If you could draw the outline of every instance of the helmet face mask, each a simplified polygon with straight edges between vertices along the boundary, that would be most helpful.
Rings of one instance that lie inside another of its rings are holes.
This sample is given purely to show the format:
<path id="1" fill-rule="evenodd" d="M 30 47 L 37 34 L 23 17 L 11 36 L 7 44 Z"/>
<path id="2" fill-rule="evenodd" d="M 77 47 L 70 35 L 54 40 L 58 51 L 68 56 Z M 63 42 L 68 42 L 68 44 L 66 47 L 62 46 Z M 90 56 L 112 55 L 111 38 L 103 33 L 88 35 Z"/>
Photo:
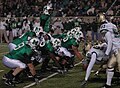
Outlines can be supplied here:
<path id="1" fill-rule="evenodd" d="M 83 39 L 83 34 L 80 30 L 79 32 L 76 32 L 74 36 L 75 37 L 77 41 L 81 41 L 82 37 Z"/>

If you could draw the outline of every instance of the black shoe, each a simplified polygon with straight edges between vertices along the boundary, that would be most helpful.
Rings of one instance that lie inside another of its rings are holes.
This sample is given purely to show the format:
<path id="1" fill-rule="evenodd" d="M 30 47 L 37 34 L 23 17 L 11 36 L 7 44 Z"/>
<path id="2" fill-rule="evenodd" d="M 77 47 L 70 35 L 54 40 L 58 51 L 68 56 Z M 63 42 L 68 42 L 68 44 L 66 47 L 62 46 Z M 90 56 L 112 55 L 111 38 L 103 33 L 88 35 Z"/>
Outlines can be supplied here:
<path id="1" fill-rule="evenodd" d="M 15 84 L 23 83 L 22 79 L 21 81 L 20 78 L 14 78 L 13 81 L 14 85 Z"/>
<path id="2" fill-rule="evenodd" d="M 10 86 L 14 87 L 16 85 L 10 80 L 6 80 L 4 83 L 8 86 Z"/>
<path id="3" fill-rule="evenodd" d="M 112 87 L 106 84 L 100 88 L 110 88 Z"/>
<path id="4" fill-rule="evenodd" d="M 61 74 L 64 74 L 65 73 L 64 70 L 62 70 L 58 69 L 57 72 Z"/>
<path id="5" fill-rule="evenodd" d="M 7 74 L 4 74 L 2 77 L 3 80 L 7 80 Z"/>
<path id="6" fill-rule="evenodd" d="M 82 81 L 81 86 L 81 87 L 85 87 L 87 83 L 87 81 L 86 80 Z"/>

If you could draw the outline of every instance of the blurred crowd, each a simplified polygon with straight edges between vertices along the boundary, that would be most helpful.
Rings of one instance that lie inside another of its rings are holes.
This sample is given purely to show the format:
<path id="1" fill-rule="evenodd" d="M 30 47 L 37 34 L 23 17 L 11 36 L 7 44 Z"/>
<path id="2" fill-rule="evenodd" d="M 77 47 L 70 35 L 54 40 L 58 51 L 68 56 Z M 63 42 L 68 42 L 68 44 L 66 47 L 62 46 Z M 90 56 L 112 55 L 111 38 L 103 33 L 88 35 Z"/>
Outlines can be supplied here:
<path id="1" fill-rule="evenodd" d="M 53 18 L 55 19 L 51 22 L 50 27 L 51 32 L 55 34 L 59 34 L 63 32 L 66 32 L 70 30 L 75 27 L 81 27 L 81 31 L 83 32 L 85 40 L 87 41 L 85 42 L 89 41 L 92 41 L 93 43 L 99 41 L 100 39 L 99 31 L 98 30 L 99 26 L 96 21 L 96 19 L 85 19 L 76 17 L 72 18 L 71 17 L 69 18 L 65 18 L 63 21 L 62 18 Z M 40 18 L 29 18 L 25 17 L 21 18 L 17 18 L 13 17 L 15 18 L 5 19 L 0 19 L 0 43 L 5 42 L 10 43 L 8 42 L 12 42 L 12 40 L 20 36 L 24 33 L 30 30 L 34 30 L 32 29 L 36 26 L 40 26 Z M 110 18 L 110 20 L 108 21 L 110 21 L 115 24 L 116 24 L 119 29 L 120 27 L 120 19 L 118 18 Z"/>
<path id="2" fill-rule="evenodd" d="M 31 19 L 28 20 L 25 16 L 23 19 L 17 18 L 4 19 L 0 19 L 0 41 L 2 44 L 3 40 L 2 40 L 4 37 L 5 41 L 5 42 L 10 43 L 8 42 L 12 42 L 14 38 L 16 38 L 20 36 L 24 33 L 28 31 L 33 29 L 33 27 L 38 26 L 40 26 L 39 18 Z"/>
<path id="3" fill-rule="evenodd" d="M 100 11 L 106 12 L 107 10 L 107 14 L 110 15 L 120 15 L 120 14 L 119 10 L 120 6 L 119 4 L 120 0 L 116 0 L 116 1 L 114 5 L 113 5 L 111 9 L 110 7 L 113 3 L 115 0 L 51 0 L 50 3 L 52 4 L 53 12 L 54 16 L 84 16 L 88 15 L 90 16 L 94 16 Z M 16 17 L 31 16 L 40 16 L 41 12 L 43 9 L 44 5 L 46 5 L 46 3 L 50 0 L 0 0 L 0 16 L 4 17 L 9 16 L 7 17 L 15 15 Z"/>

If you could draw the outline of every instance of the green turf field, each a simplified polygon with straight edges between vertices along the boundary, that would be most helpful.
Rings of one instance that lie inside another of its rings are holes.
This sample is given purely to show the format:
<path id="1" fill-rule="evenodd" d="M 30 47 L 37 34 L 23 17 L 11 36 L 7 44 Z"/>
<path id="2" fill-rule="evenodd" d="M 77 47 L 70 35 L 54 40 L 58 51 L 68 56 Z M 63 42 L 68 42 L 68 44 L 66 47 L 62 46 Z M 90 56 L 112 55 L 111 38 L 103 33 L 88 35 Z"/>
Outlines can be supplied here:
<path id="1" fill-rule="evenodd" d="M 47 79 L 47 80 L 41 82 L 37 85 L 35 85 L 29 88 L 83 88 L 80 85 L 82 81 L 83 80 L 85 75 L 85 71 L 82 70 L 81 65 L 79 65 L 73 68 L 74 69 L 69 70 L 69 72 L 65 74 L 58 74 L 52 77 Z M 2 57 L 4 54 L 4 53 L 8 52 L 8 49 L 6 44 L 0 44 L 0 59 L 1 57 L 0 62 L 0 88 L 12 88 L 14 87 L 9 87 L 4 84 L 4 82 L 1 77 L 4 76 L 2 75 L 10 70 L 4 66 L 3 65 L 1 62 Z M 96 77 L 92 74 L 91 73 L 90 79 L 88 85 L 84 88 L 100 88 L 102 86 L 106 79 L 106 75 L 104 74 L 99 75 L 102 77 Z M 27 77 L 21 76 L 21 78 L 24 82 L 25 83 L 17 84 L 15 88 L 24 88 L 32 83 L 34 83 L 31 80 L 26 78 Z M 54 73 L 49 72 L 47 73 L 43 74 L 39 74 L 44 77 L 41 78 L 47 77 L 52 74 Z M 115 84 L 113 88 L 120 88 L 120 86 Z M 38 69 L 41 67 L 37 66 L 37 70 Z M 96 69 L 97 69 L 97 67 L 93 68 Z M 75 62 L 78 63 L 78 61 Z"/>

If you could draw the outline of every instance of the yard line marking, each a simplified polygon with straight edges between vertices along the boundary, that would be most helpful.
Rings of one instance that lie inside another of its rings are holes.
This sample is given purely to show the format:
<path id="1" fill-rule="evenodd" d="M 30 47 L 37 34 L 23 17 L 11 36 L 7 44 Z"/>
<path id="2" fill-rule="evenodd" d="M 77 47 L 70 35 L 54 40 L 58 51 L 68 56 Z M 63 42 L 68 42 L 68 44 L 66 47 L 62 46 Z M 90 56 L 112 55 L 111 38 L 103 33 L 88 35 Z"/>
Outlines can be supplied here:
<path id="1" fill-rule="evenodd" d="M 58 74 L 58 72 L 57 72 L 55 73 L 54 73 L 45 78 L 44 78 L 40 80 L 39 79 L 39 83 L 40 83 L 54 76 Z M 34 82 L 30 84 L 22 88 L 28 88 L 32 86 L 36 85 L 36 82 Z"/>
<path id="2" fill-rule="evenodd" d="M 77 63 L 73 66 L 77 66 L 81 64 L 83 62 L 81 61 Z"/>
<path id="3" fill-rule="evenodd" d="M 0 72 L 3 72 L 5 70 L 0 70 Z"/>
<path id="4" fill-rule="evenodd" d="M 40 80 L 39 81 L 38 83 L 40 83 L 56 75 L 60 73 L 56 72 L 52 74 L 47 77 Z M 34 82 L 28 85 L 23 87 L 24 88 L 28 88 L 33 86 L 36 85 L 36 82 Z M 77 63 L 73 66 L 77 66 L 81 64 L 82 62 L 83 61 Z"/>

